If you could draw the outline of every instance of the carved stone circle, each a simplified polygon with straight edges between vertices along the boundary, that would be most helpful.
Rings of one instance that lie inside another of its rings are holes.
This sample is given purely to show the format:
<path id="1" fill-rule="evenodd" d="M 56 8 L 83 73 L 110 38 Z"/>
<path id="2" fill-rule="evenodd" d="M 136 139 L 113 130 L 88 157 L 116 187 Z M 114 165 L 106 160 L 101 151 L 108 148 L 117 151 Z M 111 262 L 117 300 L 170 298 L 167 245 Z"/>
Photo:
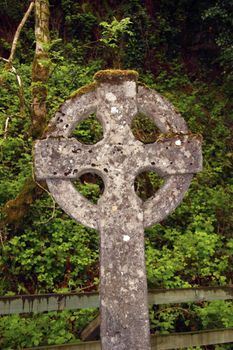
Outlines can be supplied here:
<path id="1" fill-rule="evenodd" d="M 182 200 L 190 184 L 193 174 L 200 171 L 202 167 L 201 144 L 200 138 L 190 133 L 184 120 L 181 116 L 167 100 L 155 91 L 137 83 L 137 74 L 133 71 L 101 71 L 95 75 L 96 82 L 88 88 L 81 89 L 75 96 L 67 100 L 60 108 L 51 121 L 47 138 L 36 142 L 35 147 L 35 168 L 36 178 L 46 180 L 50 191 L 58 204 L 74 219 L 89 227 L 97 229 L 100 218 L 100 212 L 98 206 L 91 203 L 77 192 L 72 182 L 84 173 L 95 172 L 103 179 L 105 187 L 104 195 L 110 191 L 121 190 L 123 185 L 131 188 L 130 195 L 134 196 L 134 181 L 136 176 L 143 171 L 153 170 L 165 179 L 165 183 L 152 197 L 142 204 L 144 228 L 164 219 L 169 213 L 175 209 Z M 104 131 L 104 139 L 93 145 L 84 145 L 72 137 L 72 132 L 78 124 L 92 113 L 96 113 L 96 116 L 102 124 Z M 156 142 L 151 144 L 144 144 L 134 138 L 131 129 L 132 119 L 140 112 L 151 118 L 164 136 Z M 122 174 L 127 174 L 127 178 L 123 178 Z"/>

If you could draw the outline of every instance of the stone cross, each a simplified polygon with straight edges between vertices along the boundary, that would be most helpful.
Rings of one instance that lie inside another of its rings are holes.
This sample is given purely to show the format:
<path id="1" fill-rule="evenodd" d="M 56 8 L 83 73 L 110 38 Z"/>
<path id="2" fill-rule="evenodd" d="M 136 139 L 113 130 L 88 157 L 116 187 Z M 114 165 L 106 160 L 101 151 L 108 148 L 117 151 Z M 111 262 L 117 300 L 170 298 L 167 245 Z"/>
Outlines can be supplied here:
<path id="1" fill-rule="evenodd" d="M 147 294 L 147 285 L 144 252 L 144 228 L 160 221 L 173 211 L 181 201 L 190 184 L 193 174 L 201 170 L 202 162 L 200 137 L 190 134 L 184 120 L 171 104 L 156 92 L 137 83 L 137 73 L 133 71 L 108 70 L 98 72 L 95 76 L 95 83 L 81 89 L 61 106 L 51 123 L 46 138 L 36 142 L 34 151 L 36 179 L 46 180 L 48 187 L 54 198 L 63 210 L 76 220 L 85 225 L 100 230 L 100 300 L 101 322 L 101 342 L 103 350 L 150 350 L 150 344 Z M 104 138 L 94 145 L 82 144 L 72 137 L 72 132 L 79 122 L 94 112 L 104 127 Z M 91 203 L 76 191 L 71 181 L 88 172 L 94 172 L 104 180 L 105 190 L 97 205 Z M 135 178 L 140 172 L 153 170 L 166 181 L 153 197 L 143 203 L 136 195 L 134 189 Z M 144 144 L 134 138 L 131 129 L 132 120 L 139 113 L 143 113 L 152 119 L 163 135 L 153 144 Z"/>

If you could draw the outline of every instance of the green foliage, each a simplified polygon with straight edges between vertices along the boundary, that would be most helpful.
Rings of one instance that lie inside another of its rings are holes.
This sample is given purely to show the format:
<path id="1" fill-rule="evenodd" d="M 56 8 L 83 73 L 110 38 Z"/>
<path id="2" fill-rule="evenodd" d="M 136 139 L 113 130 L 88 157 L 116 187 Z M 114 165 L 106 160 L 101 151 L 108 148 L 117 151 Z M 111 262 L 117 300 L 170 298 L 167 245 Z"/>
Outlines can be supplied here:
<path id="1" fill-rule="evenodd" d="M 197 306 L 196 305 L 195 310 L 201 321 L 203 328 L 205 329 L 222 328 L 233 327 L 233 307 L 232 302 L 227 301 L 227 302 L 220 300 L 216 301 L 213 301 L 209 303 L 205 303 L 202 308 Z"/>
<path id="2" fill-rule="evenodd" d="M 96 310 L 90 309 L 86 309 L 88 310 L 55 312 L 51 312 L 40 315 L 41 314 L 35 314 L 27 316 L 11 315 L 13 316 L 5 316 L 0 318 L 0 343 L 1 349 L 8 350 L 12 350 L 21 349 L 27 347 L 32 347 L 50 345 L 55 345 L 76 342 L 80 332 L 85 325 L 87 325 L 96 314 Z"/>
<path id="3" fill-rule="evenodd" d="M 105 21 L 100 23 L 103 28 L 102 32 L 102 36 L 100 40 L 107 48 L 111 57 L 113 63 L 112 64 L 114 68 L 121 68 L 122 58 L 124 54 L 123 50 L 125 45 L 125 40 L 126 36 L 131 37 L 134 35 L 130 27 L 132 23 L 129 17 L 124 18 L 119 21 L 114 17 L 113 22 L 109 23 Z"/>
<path id="4" fill-rule="evenodd" d="M 103 137 L 103 130 L 102 126 L 100 122 L 96 117 L 95 114 L 93 114 L 79 123 L 72 133 L 73 136 L 79 141 L 85 144 L 94 144 L 100 141 Z"/>
<path id="5" fill-rule="evenodd" d="M 80 41 L 80 38 L 83 42 L 87 42 L 94 39 L 93 33 L 94 29 L 97 24 L 98 20 L 94 13 L 89 10 L 91 9 L 85 8 L 85 4 L 81 5 L 72 1 L 63 1 L 63 7 L 65 14 L 65 26 L 67 30 L 67 34 L 72 38 L 76 38 L 77 37 Z"/>
<path id="6" fill-rule="evenodd" d="M 233 53 L 232 40 L 233 20 L 231 15 L 228 15 L 233 11 L 232 1 L 226 0 L 224 1 L 216 1 L 216 3 L 205 11 L 202 17 L 205 21 L 207 21 L 209 25 L 213 25 L 215 29 L 216 34 L 215 38 L 215 42 L 221 50 L 219 55 L 218 60 L 223 68 L 223 74 L 225 75 L 225 79 L 229 82 L 231 82 L 231 92 L 232 90 L 232 83 L 233 77 L 232 73 L 233 63 Z"/>
<path id="7" fill-rule="evenodd" d="M 213 228 L 211 224 L 205 223 L 205 228 L 194 227 L 192 224 L 187 228 L 186 233 L 181 234 L 174 229 L 166 229 L 166 233 L 159 239 L 167 242 L 160 247 L 155 247 L 159 244 L 156 238 L 155 242 L 155 246 L 151 243 L 148 242 L 147 251 L 147 270 L 149 283 L 153 285 L 162 286 L 167 288 L 186 287 L 194 285 L 202 285 L 206 283 L 207 285 L 216 284 L 224 284 L 226 280 L 224 274 L 227 268 L 229 257 L 227 253 L 220 256 L 218 253 L 222 247 L 222 239 L 216 234 L 212 233 Z"/>
<path id="8" fill-rule="evenodd" d="M 32 162 L 30 153 L 31 149 L 31 144 L 30 140 L 26 141 L 19 136 L 20 137 L 10 137 L 5 140 L 1 140 L 0 143 L 1 154 L 0 155 L 1 162 L 0 169 L 1 178 L 0 187 L 0 205 L 2 205 L 8 200 L 14 197 L 16 193 L 18 193 L 22 187 L 25 181 L 25 179 L 31 172 Z M 18 123 L 17 119 L 12 118 L 9 123 Z M 12 171 L 12 163 L 16 164 L 15 165 Z"/>
<path id="9" fill-rule="evenodd" d="M 65 60 L 61 62 L 55 62 L 54 67 L 52 73 L 48 82 L 48 102 L 49 118 L 53 115 L 60 105 L 60 104 L 64 102 L 66 98 L 70 97 L 71 93 L 79 88 L 92 82 L 94 73 L 102 68 L 102 61 L 99 59 L 94 61 L 90 61 L 88 65 L 81 65 L 74 61 L 69 61 Z"/>
<path id="10" fill-rule="evenodd" d="M 37 201 L 31 209 L 33 214 L 33 222 L 28 220 L 26 228 L 22 232 L 8 240 L 7 244 L 2 251 L 0 259 L 1 273 L 1 294 L 5 293 L 5 287 L 16 293 L 38 293 L 43 291 L 52 292 L 65 287 L 69 290 L 78 290 L 84 287 L 95 289 L 94 278 L 98 276 L 98 269 L 96 269 L 96 263 L 98 263 L 98 236 L 93 230 L 87 229 L 65 216 L 58 211 L 53 212 L 51 200 L 46 199 Z"/>
<path id="11" fill-rule="evenodd" d="M 108 47 L 113 48 L 119 48 L 120 46 L 120 40 L 121 42 L 123 34 L 128 34 L 129 36 L 133 36 L 133 32 L 129 29 L 129 27 L 132 23 L 129 17 L 126 17 L 118 21 L 115 17 L 111 23 L 109 23 L 105 21 L 100 23 L 101 24 L 99 25 L 103 27 L 102 34 L 102 38 L 99 40 L 102 42 Z"/>
<path id="12" fill-rule="evenodd" d="M 135 191 L 138 196 L 144 201 L 145 201 L 154 195 L 157 191 L 164 183 L 164 179 L 159 176 L 156 172 L 152 171 L 147 171 L 140 173 L 136 178 L 134 184 Z"/>
<path id="13" fill-rule="evenodd" d="M 220 300 L 220 301 L 205 302 L 197 304 L 191 303 L 186 304 L 166 305 L 154 306 L 150 308 L 150 315 L 151 329 L 155 332 L 159 332 L 163 334 L 172 333 L 178 329 L 178 332 L 188 331 L 207 330 L 218 328 L 218 329 L 232 327 L 233 320 L 232 315 L 233 307 L 232 302 L 228 302 Z M 217 347 L 217 349 L 228 349 L 228 347 Z"/>
<path id="14" fill-rule="evenodd" d="M 185 310 L 179 307 L 173 307 L 164 305 L 164 306 L 156 310 L 152 309 L 154 308 L 150 308 L 150 325 L 152 330 L 154 331 L 158 331 L 162 334 L 169 334 L 170 332 L 174 332 L 176 326 L 176 322 L 178 317 L 183 316 L 183 311 Z"/>
<path id="15" fill-rule="evenodd" d="M 87 173 L 83 175 L 82 175 L 80 179 L 74 181 L 74 185 L 77 190 L 86 198 L 92 202 L 92 203 L 97 204 L 98 200 L 103 193 L 104 188 L 104 184 L 102 179 L 97 175 L 94 173 Z"/>
<path id="16" fill-rule="evenodd" d="M 133 120 L 131 126 L 132 131 L 136 139 L 146 144 L 147 143 L 151 143 L 155 142 L 161 132 L 159 130 L 151 119 L 144 115 L 140 113 Z"/>

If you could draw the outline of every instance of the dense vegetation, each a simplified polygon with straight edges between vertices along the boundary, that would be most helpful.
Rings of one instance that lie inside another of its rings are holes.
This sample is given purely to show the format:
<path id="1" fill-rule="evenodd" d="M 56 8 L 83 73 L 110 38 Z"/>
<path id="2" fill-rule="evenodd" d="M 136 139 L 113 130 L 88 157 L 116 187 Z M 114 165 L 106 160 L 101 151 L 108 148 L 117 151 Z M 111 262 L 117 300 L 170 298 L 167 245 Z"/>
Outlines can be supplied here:
<path id="1" fill-rule="evenodd" d="M 182 287 L 231 285 L 233 278 L 233 227 L 232 134 L 233 50 L 232 41 L 233 19 L 232 15 L 233 5 L 231 0 L 180 1 L 162 0 L 93 1 L 50 0 L 50 41 L 45 48 L 48 54 L 43 62 L 47 65 L 49 78 L 43 83 L 47 93 L 47 122 L 61 103 L 76 89 L 92 81 L 93 74 L 100 69 L 111 68 L 136 69 L 140 74 L 140 80 L 168 98 L 182 114 L 192 132 L 203 134 L 204 170 L 193 179 L 191 187 L 182 204 L 166 220 L 146 230 L 145 237 L 148 283 L 150 288 L 175 288 Z M 42 86 L 32 78 L 32 68 L 35 49 L 34 18 L 31 14 L 22 30 L 13 62 L 13 66 L 23 83 L 22 88 L 18 84 L 15 71 L 4 60 L 0 60 L 0 103 L 1 161 L 0 204 L 2 208 L 0 242 L 0 295 L 54 292 L 83 291 L 97 290 L 99 281 L 98 260 L 98 233 L 76 223 L 56 206 L 43 183 L 36 184 L 32 174 L 32 143 L 36 137 L 33 131 L 32 101 L 36 89 Z M 1 317 L 0 322 L 0 349 L 20 349 L 27 346 L 65 343 L 77 339 L 83 326 L 96 314 L 97 310 L 51 313 L 41 315 Z M 161 333 L 233 326 L 233 306 L 231 302 L 215 302 L 208 303 L 154 306 L 150 311 L 152 331 Z M 8 58 L 15 31 L 31 1 L 4 0 L 0 9 L 0 57 Z M 79 191 L 95 203 L 103 191 L 103 185 L 97 177 L 90 174 L 83 177 L 75 184 Z M 96 142 L 101 135 L 101 124 L 92 116 L 75 131 L 75 136 L 87 143 Z M 136 180 L 135 187 L 139 195 L 145 199 L 152 195 L 161 182 L 154 173 L 144 173 Z M 153 125 L 145 116 L 140 116 L 133 124 L 134 135 L 144 142 L 151 142 L 158 136 Z"/>

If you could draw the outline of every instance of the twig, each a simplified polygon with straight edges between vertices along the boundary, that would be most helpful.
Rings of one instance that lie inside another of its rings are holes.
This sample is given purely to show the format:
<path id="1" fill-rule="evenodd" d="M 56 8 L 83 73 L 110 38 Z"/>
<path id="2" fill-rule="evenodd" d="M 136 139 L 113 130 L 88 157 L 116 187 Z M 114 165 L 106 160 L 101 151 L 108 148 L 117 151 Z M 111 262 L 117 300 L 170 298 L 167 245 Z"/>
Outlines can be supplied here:
<path id="1" fill-rule="evenodd" d="M 8 128 L 9 121 L 11 117 L 12 116 L 9 116 L 6 118 L 4 131 L 3 136 L 4 134 L 3 138 L 6 139 L 7 138 Z"/>
<path id="2" fill-rule="evenodd" d="M 52 199 L 53 205 L 52 209 L 52 213 L 50 217 L 47 220 L 43 221 L 36 221 L 35 224 L 39 225 L 46 224 L 52 220 L 53 220 L 53 219 L 55 216 L 56 204 L 54 200 L 51 195 L 50 196 Z M 37 181 L 36 184 L 38 185 Z M 46 192 L 50 193 L 47 191 L 46 191 Z M 42 188 L 41 185 L 40 187 Z"/>
<path id="3" fill-rule="evenodd" d="M 1 58 L 2 60 L 6 62 L 6 64 L 7 68 L 11 70 L 16 76 L 17 83 L 19 87 L 19 91 L 20 109 L 20 114 L 24 114 L 25 107 L 24 94 L 21 77 L 20 76 L 15 68 L 12 63 L 14 58 L 20 33 L 32 10 L 34 6 L 34 0 L 30 3 L 30 4 L 19 25 L 16 30 L 12 44 L 11 49 L 10 55 L 8 59 Z"/>
<path id="4" fill-rule="evenodd" d="M 81 288 L 76 288 L 76 290 L 78 293 L 90 288 L 95 287 L 96 287 L 96 284 L 93 283 L 89 285 Z"/>
<path id="5" fill-rule="evenodd" d="M 16 69 L 9 60 L 10 59 L 6 59 L 2 57 L 0 57 L 0 61 L 1 60 L 7 63 L 10 63 L 10 69 L 16 76 L 17 82 L 20 88 L 21 86 L 22 88 L 22 82 L 21 78 Z"/>
<path id="6" fill-rule="evenodd" d="M 164 312 L 171 311 L 175 311 L 179 310 L 189 315 L 191 313 L 195 313 L 192 311 L 188 310 L 181 307 L 180 307 L 174 306 L 176 307 L 167 307 L 157 311 L 157 312 L 154 313 L 154 316 L 158 315 Z"/>
<path id="7" fill-rule="evenodd" d="M 3 236 L 1 230 L 0 232 L 0 239 L 2 247 L 5 248 L 4 243 L 4 241 Z"/>
<path id="8" fill-rule="evenodd" d="M 12 62 L 14 58 L 15 53 L 20 33 L 23 27 L 31 12 L 34 6 L 34 2 L 33 0 L 30 4 L 28 9 L 24 15 L 24 16 L 19 25 L 15 33 L 11 49 L 11 51 L 10 55 L 8 59 L 9 64 L 12 64 Z"/>

